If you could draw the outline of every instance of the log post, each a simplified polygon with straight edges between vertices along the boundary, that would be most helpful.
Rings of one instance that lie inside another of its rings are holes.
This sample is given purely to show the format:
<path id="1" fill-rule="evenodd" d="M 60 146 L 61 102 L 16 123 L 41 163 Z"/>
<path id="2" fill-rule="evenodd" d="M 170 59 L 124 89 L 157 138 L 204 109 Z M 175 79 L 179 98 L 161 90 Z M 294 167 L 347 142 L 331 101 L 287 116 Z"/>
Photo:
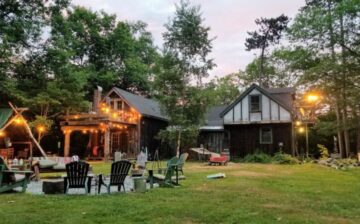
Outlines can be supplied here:
<path id="1" fill-rule="evenodd" d="M 68 157 L 69 156 L 70 148 L 70 141 L 71 131 L 69 130 L 65 130 L 65 135 L 64 150 L 64 157 Z"/>
<path id="2" fill-rule="evenodd" d="M 105 131 L 104 136 L 104 156 L 106 161 L 108 161 L 110 158 L 110 130 L 108 127 Z"/>

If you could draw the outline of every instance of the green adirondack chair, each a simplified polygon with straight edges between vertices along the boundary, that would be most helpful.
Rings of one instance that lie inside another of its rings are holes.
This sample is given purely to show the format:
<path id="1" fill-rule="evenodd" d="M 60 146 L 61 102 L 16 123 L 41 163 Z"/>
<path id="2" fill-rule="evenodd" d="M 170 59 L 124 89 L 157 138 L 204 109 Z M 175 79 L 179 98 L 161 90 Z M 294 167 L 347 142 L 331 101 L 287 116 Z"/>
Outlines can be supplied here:
<path id="1" fill-rule="evenodd" d="M 189 154 L 188 153 L 184 153 L 182 154 L 181 154 L 178 161 L 177 168 L 178 172 L 181 172 L 184 176 L 183 167 L 184 165 L 186 160 L 187 160 Z"/>
<path id="2" fill-rule="evenodd" d="M 0 157 L 0 193 L 7 192 L 13 189 L 18 187 L 22 187 L 22 192 L 26 192 L 27 185 L 30 181 L 30 177 L 32 173 L 32 171 L 17 171 L 8 169 L 8 168 L 2 157 Z"/>
<path id="3" fill-rule="evenodd" d="M 167 163 L 167 167 L 164 175 L 160 174 L 154 174 L 153 177 L 155 181 L 155 182 L 159 182 L 161 186 L 169 187 L 173 187 L 174 185 L 173 180 L 173 176 L 176 170 L 177 164 L 179 159 L 176 157 L 172 157 Z"/>

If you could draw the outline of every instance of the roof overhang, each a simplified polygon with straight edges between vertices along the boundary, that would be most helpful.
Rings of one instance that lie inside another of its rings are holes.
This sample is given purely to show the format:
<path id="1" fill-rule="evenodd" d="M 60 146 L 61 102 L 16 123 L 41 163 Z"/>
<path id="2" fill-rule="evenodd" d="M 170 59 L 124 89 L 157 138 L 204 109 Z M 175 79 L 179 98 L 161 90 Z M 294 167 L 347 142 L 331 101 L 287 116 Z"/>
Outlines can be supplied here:
<path id="1" fill-rule="evenodd" d="M 203 131 L 222 131 L 224 130 L 224 126 L 201 126 L 199 129 Z"/>

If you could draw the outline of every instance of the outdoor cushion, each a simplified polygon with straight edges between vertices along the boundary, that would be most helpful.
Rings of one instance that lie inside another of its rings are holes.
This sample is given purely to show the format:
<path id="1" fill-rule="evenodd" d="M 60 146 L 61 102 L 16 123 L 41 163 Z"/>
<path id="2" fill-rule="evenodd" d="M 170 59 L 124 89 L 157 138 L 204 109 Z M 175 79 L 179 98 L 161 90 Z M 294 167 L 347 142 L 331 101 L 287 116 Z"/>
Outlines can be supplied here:
<path id="1" fill-rule="evenodd" d="M 53 166 L 57 165 L 57 162 L 51 160 L 45 159 L 41 159 L 43 160 L 39 160 L 39 164 L 40 168 L 52 168 Z"/>

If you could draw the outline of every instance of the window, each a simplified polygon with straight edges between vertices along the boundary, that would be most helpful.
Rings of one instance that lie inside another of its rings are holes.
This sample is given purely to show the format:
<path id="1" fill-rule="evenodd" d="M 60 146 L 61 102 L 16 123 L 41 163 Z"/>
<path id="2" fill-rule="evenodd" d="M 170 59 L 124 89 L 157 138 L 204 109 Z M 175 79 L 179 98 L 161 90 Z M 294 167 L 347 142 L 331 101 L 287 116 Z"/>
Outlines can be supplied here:
<path id="1" fill-rule="evenodd" d="M 260 144 L 272 144 L 273 141 L 272 136 L 272 129 L 268 127 L 264 127 L 260 129 Z"/>
<path id="2" fill-rule="evenodd" d="M 250 98 L 250 112 L 259 112 L 261 111 L 260 100 L 260 95 L 251 95 Z"/>

